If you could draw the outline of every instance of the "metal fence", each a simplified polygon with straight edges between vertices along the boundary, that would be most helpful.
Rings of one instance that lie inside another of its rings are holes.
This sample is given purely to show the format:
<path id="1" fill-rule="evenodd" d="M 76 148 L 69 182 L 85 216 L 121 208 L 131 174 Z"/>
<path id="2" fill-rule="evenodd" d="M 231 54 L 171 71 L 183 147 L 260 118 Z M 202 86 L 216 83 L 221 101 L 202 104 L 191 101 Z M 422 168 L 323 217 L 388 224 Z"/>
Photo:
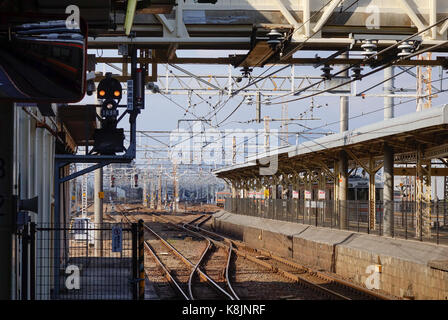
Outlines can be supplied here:
<path id="1" fill-rule="evenodd" d="M 138 283 L 140 264 L 143 258 L 139 254 L 139 245 L 140 231 L 137 224 L 126 224 L 122 223 L 110 224 L 94 224 L 85 220 L 75 221 L 67 225 L 32 225 L 27 229 L 31 256 L 29 270 L 30 277 L 29 294 L 30 299 L 45 300 L 89 300 L 116 299 L 123 300 L 139 298 Z"/>
<path id="2" fill-rule="evenodd" d="M 224 207 L 226 211 L 238 214 L 285 221 L 330 228 L 341 229 L 372 234 L 383 235 L 384 222 L 383 218 L 384 206 L 383 201 L 375 202 L 375 228 L 369 228 L 369 201 L 326 201 L 322 200 L 318 201 L 291 199 L 267 199 L 227 198 Z M 405 201 L 394 201 L 393 225 L 392 232 L 394 237 L 438 243 L 448 244 L 448 204 L 444 202 L 433 202 L 429 204 Z M 347 213 L 342 220 L 341 213 L 346 208 Z"/>

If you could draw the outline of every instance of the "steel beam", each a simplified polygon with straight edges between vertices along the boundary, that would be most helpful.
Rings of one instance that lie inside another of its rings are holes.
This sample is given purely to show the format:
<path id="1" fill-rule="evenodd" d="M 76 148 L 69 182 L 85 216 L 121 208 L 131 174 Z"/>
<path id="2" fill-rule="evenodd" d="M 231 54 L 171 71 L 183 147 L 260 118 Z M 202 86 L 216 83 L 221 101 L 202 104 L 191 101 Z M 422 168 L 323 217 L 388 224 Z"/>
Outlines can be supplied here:
<path id="1" fill-rule="evenodd" d="M 408 0 L 399 0 L 401 6 L 406 13 L 415 25 L 417 26 L 418 30 L 421 30 L 425 28 L 425 26 L 411 6 L 409 5 Z"/>
<path id="2" fill-rule="evenodd" d="M 314 33 L 321 31 L 321 30 L 324 25 L 328 20 L 336 7 L 343 1 L 341 0 L 332 0 L 327 6 L 324 11 L 322 15 L 316 23 L 313 29 L 312 29 Z"/>
<path id="3" fill-rule="evenodd" d="M 417 168 L 416 167 L 410 168 L 406 167 L 395 167 L 394 170 L 394 175 L 399 176 L 416 176 L 417 172 Z M 448 176 L 448 168 L 436 168 L 432 167 L 431 170 L 431 176 Z"/>

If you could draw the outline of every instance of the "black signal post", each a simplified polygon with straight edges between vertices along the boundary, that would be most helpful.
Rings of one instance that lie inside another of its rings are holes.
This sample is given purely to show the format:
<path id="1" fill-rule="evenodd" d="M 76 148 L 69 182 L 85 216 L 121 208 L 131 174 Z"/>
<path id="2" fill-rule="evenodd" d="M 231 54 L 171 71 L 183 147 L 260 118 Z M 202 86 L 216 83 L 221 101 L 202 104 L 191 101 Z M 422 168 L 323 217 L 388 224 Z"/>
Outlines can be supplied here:
<path id="1" fill-rule="evenodd" d="M 139 71 L 137 71 L 137 50 L 135 46 L 131 46 L 129 51 L 131 56 L 131 71 L 133 86 L 132 100 L 136 103 L 125 105 L 126 110 L 120 117 L 117 110 L 122 107 L 119 103 L 122 97 L 122 93 L 121 84 L 110 75 L 105 77 L 104 88 L 100 83 L 97 89 L 98 98 L 102 100 L 101 121 L 102 125 L 102 129 L 96 129 L 94 148 L 86 155 L 56 154 L 54 171 L 55 187 L 54 193 L 55 197 L 54 205 L 55 217 L 54 222 L 57 226 L 60 222 L 60 217 L 59 213 L 61 209 L 60 200 L 60 184 L 78 177 L 82 175 L 103 167 L 112 163 L 130 163 L 136 156 L 136 120 L 140 110 L 144 108 L 145 103 L 144 94 L 144 81 L 145 69 L 141 66 Z M 54 272 L 55 294 L 58 294 L 60 280 L 59 276 L 60 262 L 60 243 L 61 235 L 55 231 L 54 248 L 54 257 L 55 255 Z M 115 128 L 125 114 L 129 115 L 130 135 L 130 145 L 125 149 L 123 145 L 124 139 L 124 130 Z M 93 164 L 89 167 L 64 177 L 61 176 L 61 169 L 72 163 L 89 163 Z M 137 84 L 142 86 L 141 90 L 137 89 Z M 125 151 L 121 156 L 115 153 Z M 104 127 L 106 130 L 101 131 Z"/>

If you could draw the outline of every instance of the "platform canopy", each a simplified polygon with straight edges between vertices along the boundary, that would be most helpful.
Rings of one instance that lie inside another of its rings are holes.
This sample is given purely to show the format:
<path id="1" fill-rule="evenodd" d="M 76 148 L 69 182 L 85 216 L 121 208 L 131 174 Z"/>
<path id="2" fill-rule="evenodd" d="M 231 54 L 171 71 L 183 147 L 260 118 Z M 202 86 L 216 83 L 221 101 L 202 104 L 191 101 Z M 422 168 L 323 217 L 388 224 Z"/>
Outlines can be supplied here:
<path id="1" fill-rule="evenodd" d="M 276 175 L 285 174 L 295 174 L 303 171 L 323 169 L 331 174 L 335 161 L 339 161 L 340 151 L 346 151 L 349 155 L 351 167 L 359 167 L 359 164 L 371 159 L 375 161 L 380 160 L 384 157 L 384 147 L 386 143 L 393 148 L 395 164 L 404 164 L 415 165 L 417 161 L 417 154 L 420 149 L 422 160 L 438 159 L 448 157 L 448 105 L 426 110 L 387 120 L 342 133 L 334 134 L 310 141 L 305 142 L 297 146 L 283 147 L 264 154 L 248 158 L 245 163 L 227 167 L 214 171 L 219 178 L 252 178 L 260 176 L 260 168 L 272 165 L 276 160 L 278 165 Z"/>
<path id="2" fill-rule="evenodd" d="M 214 3 L 200 3 L 196 0 L 55 0 L 2 0 L 0 4 L 4 10 L 23 12 L 63 14 L 68 6 L 75 5 L 79 7 L 81 17 L 85 19 L 89 26 L 89 47 L 117 49 L 118 45 L 131 44 L 144 48 L 158 50 L 150 56 L 153 62 L 177 62 L 176 50 L 181 49 L 197 50 L 202 49 L 238 49 L 249 50 L 247 54 L 218 58 L 214 52 L 192 61 L 204 63 L 221 63 L 244 67 L 262 66 L 267 63 L 297 63 L 290 58 L 299 50 L 326 50 L 333 51 L 362 50 L 361 45 L 367 40 L 375 42 L 377 49 L 385 48 L 419 32 L 418 36 L 409 40 L 417 41 L 416 46 L 421 49 L 431 47 L 432 52 L 447 50 L 446 46 L 448 23 L 442 20 L 448 16 L 448 2 L 444 0 L 391 0 L 387 1 L 371 0 L 333 0 L 325 1 L 303 0 L 219 0 Z M 268 42 L 270 31 L 274 29 L 281 33 L 283 38 L 287 38 L 281 55 L 273 51 Z M 386 60 L 396 55 L 399 50 L 391 50 L 378 58 Z M 311 60 L 307 63 L 317 63 Z"/>

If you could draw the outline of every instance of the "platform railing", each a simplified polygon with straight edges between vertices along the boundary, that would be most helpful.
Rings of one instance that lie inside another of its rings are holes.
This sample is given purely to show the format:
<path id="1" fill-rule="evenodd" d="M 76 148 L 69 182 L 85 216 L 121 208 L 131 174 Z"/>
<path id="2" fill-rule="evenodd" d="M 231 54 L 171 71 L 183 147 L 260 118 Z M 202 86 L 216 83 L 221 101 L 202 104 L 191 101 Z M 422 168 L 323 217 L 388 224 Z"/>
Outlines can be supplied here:
<path id="1" fill-rule="evenodd" d="M 375 205 L 375 227 L 371 228 L 369 222 L 369 201 L 352 200 L 346 201 L 322 200 L 315 201 L 300 199 L 264 199 L 242 198 L 226 198 L 224 207 L 226 211 L 237 214 L 304 224 L 327 228 L 374 234 L 384 236 L 384 201 L 377 201 Z M 397 238 L 418 240 L 440 244 L 448 244 L 448 203 L 444 201 L 425 203 L 420 203 L 413 201 L 394 201 L 392 236 Z M 346 215 L 342 213 L 346 207 Z"/>

